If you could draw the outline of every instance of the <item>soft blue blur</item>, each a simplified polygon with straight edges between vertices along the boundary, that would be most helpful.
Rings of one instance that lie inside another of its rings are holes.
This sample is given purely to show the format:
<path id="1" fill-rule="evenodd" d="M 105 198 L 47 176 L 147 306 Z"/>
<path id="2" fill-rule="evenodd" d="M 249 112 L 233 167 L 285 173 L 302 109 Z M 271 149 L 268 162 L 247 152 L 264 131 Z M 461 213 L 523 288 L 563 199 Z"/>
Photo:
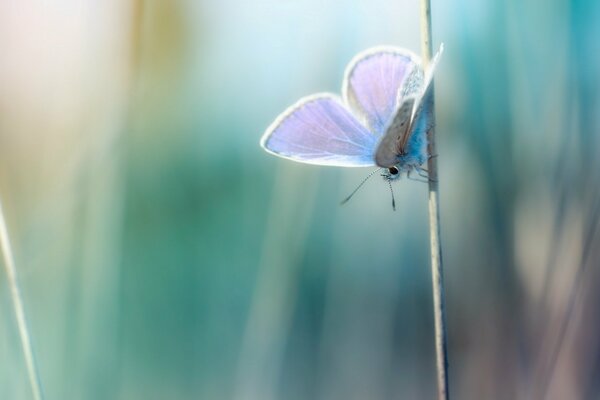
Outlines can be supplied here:
<path id="1" fill-rule="evenodd" d="M 267 154 L 257 145 L 263 131 L 281 111 L 304 95 L 322 91 L 339 92 L 344 68 L 354 54 L 372 45 L 391 44 L 421 52 L 418 0 L 245 1 L 121 0 L 74 2 L 0 2 L 0 197 L 5 210 L 46 399 L 95 399 L 324 400 L 433 399 L 436 389 L 426 184 L 404 180 L 395 185 L 397 212 L 392 211 L 389 189 L 379 178 L 373 179 L 343 208 L 339 204 L 371 170 L 302 166 Z M 434 48 L 444 41 L 445 51 L 435 81 L 443 244 L 448 318 L 451 398 L 460 399 L 597 399 L 600 395 L 599 251 L 600 190 L 600 2 L 578 0 L 522 1 L 432 0 Z M 4 270 L 0 273 L 0 399 L 30 399 L 31 396 Z"/>

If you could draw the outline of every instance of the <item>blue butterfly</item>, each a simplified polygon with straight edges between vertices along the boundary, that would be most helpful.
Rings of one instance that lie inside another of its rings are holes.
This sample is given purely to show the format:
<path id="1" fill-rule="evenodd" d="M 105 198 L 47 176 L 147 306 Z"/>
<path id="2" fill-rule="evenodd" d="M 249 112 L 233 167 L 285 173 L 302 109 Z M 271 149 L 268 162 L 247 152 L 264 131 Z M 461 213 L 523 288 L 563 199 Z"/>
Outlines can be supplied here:
<path id="1" fill-rule="evenodd" d="M 359 167 L 376 166 L 381 170 L 383 178 L 390 183 L 405 173 L 409 177 L 414 170 L 421 175 L 427 171 L 420 167 L 428 159 L 426 134 L 429 127 L 429 113 L 424 110 L 424 99 L 431 84 L 433 73 L 443 49 L 442 45 L 430 64 L 430 68 L 425 72 L 419 57 L 406 49 L 387 46 L 380 46 L 363 51 L 353 58 L 346 69 L 342 87 L 342 97 L 329 93 L 319 93 L 301 99 L 278 116 L 266 131 L 261 140 L 261 146 L 269 153 L 302 163 L 347 167 Z M 354 195 L 355 190 L 344 202 Z"/>

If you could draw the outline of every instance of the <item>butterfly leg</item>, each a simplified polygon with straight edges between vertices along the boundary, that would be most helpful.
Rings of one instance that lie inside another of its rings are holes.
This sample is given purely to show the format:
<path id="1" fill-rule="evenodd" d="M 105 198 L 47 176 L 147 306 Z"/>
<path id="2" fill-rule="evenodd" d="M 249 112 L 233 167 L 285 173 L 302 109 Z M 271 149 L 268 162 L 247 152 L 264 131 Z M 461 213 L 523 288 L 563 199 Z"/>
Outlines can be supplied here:
<path id="1" fill-rule="evenodd" d="M 412 170 L 409 170 L 407 173 L 407 178 L 411 180 L 423 183 L 428 183 L 428 181 L 416 178 L 411 177 L 411 174 Z M 423 177 L 423 176 L 419 174 L 419 176 Z"/>
<path id="2" fill-rule="evenodd" d="M 429 172 L 427 169 L 418 167 L 415 167 L 420 177 L 427 179 L 427 182 L 437 182 L 437 180 L 431 179 L 429 176 Z"/>
<path id="3" fill-rule="evenodd" d="M 438 182 L 436 181 L 438 180 L 429 178 L 429 172 L 428 170 L 423 168 L 419 168 L 420 171 L 425 171 L 427 174 L 427 176 L 419 175 L 421 176 L 428 179 L 429 182 Z M 435 155 L 430 155 L 428 156 L 428 160 L 433 158 L 437 158 L 438 156 L 438 154 L 433 154 Z"/>

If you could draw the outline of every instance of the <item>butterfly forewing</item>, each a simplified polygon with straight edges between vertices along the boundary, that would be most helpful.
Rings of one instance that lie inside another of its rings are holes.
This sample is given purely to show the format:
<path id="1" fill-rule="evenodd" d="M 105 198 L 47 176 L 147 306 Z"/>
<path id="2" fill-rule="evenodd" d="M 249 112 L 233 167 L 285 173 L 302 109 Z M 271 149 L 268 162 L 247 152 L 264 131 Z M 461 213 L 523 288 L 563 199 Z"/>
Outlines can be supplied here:
<path id="1" fill-rule="evenodd" d="M 374 165 L 373 153 L 377 140 L 350 112 L 336 96 L 328 94 L 317 94 L 302 99 L 282 113 L 266 131 L 261 141 L 261 145 L 268 151 L 276 155 L 296 161 L 311 164 L 353 167 Z"/>
<path id="2" fill-rule="evenodd" d="M 348 104 L 353 113 L 378 137 L 382 135 L 397 108 L 397 95 L 400 89 L 418 66 L 420 62 L 417 56 L 410 51 L 394 47 L 380 46 L 366 51 L 356 56 L 347 67 L 342 88 L 344 101 Z"/>

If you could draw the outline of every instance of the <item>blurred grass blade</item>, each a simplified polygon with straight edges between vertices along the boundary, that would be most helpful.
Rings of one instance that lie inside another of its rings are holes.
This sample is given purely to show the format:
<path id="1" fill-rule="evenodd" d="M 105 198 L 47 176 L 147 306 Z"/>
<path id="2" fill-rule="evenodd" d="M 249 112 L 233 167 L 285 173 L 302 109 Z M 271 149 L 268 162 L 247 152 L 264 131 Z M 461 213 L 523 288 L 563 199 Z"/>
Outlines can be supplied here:
<path id="1" fill-rule="evenodd" d="M 424 101 L 430 120 L 430 127 L 427 133 L 429 146 L 428 150 L 430 157 L 428 162 L 429 180 L 429 208 L 430 230 L 431 261 L 433 294 L 437 378 L 438 392 L 438 399 L 443 400 L 449 399 L 448 386 L 448 371 L 447 338 L 445 308 L 442 255 L 440 231 L 439 192 L 437 166 L 437 156 L 435 140 L 434 88 L 432 84 L 432 88 Z M 432 58 L 431 9 L 430 0 L 421 0 L 421 43 L 424 69 L 427 69 Z"/>
<path id="2" fill-rule="evenodd" d="M 23 351 L 34 399 L 39 400 L 43 400 L 43 393 L 37 365 L 33 351 L 32 345 L 21 294 L 18 282 L 17 274 L 11 247 L 3 210 L 1 202 L 0 203 L 0 247 L 11 293 L 16 318 Z"/>

